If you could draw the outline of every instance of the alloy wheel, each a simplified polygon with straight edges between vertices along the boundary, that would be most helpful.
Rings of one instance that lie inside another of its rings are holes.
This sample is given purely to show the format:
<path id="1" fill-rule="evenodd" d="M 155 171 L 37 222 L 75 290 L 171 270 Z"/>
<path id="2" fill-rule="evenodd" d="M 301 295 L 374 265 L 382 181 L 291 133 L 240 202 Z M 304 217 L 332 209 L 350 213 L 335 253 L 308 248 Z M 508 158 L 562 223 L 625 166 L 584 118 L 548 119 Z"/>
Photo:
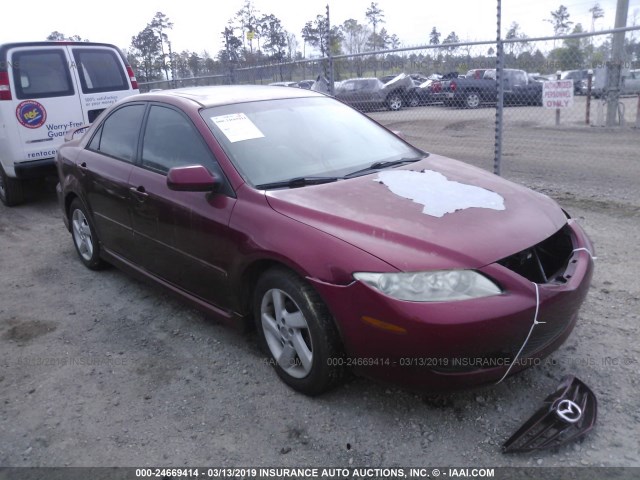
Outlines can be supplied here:
<path id="1" fill-rule="evenodd" d="M 267 345 L 272 355 L 282 370 L 292 377 L 297 378 L 305 378 L 310 372 L 313 365 L 313 354 L 309 326 L 301 310 L 296 303 L 287 293 L 282 290 L 274 288 L 266 291 L 262 298 L 260 314 L 262 327 Z"/>
<path id="2" fill-rule="evenodd" d="M 73 238 L 77 247 L 78 251 L 84 260 L 88 262 L 93 258 L 94 245 L 91 230 L 86 217 L 80 209 L 73 210 L 72 219 L 72 226 Z"/>

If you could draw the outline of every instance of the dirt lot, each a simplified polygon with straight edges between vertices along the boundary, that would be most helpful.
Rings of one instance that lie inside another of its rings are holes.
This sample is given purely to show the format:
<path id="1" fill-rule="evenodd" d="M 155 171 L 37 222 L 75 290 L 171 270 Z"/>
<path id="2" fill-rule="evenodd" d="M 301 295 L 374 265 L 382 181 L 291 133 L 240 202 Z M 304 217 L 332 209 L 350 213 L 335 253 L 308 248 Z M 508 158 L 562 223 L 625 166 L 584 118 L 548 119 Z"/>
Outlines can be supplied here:
<path id="1" fill-rule="evenodd" d="M 138 466 L 142 465 L 289 466 L 640 466 L 640 346 L 640 295 L 638 243 L 640 236 L 640 132 L 629 129 L 620 132 L 581 126 L 574 120 L 555 130 L 541 107 L 508 109 L 503 175 L 551 195 L 582 223 L 596 245 L 598 258 L 592 288 L 573 335 L 547 362 L 501 384 L 454 394 L 424 396 L 357 379 L 315 400 L 295 393 L 282 384 L 257 352 L 253 334 L 243 335 L 218 325 L 153 287 L 137 282 L 115 269 L 95 273 L 82 267 L 57 209 L 53 182 L 33 191 L 30 203 L 13 209 L 0 207 L 0 461 L 0 466 Z M 575 374 L 593 388 L 600 402 L 597 428 L 582 442 L 555 451 L 505 456 L 498 447 L 535 410 L 565 374 Z M 492 169 L 493 109 L 472 111 L 422 107 L 410 110 L 372 114 L 425 149 L 453 156 Z"/>

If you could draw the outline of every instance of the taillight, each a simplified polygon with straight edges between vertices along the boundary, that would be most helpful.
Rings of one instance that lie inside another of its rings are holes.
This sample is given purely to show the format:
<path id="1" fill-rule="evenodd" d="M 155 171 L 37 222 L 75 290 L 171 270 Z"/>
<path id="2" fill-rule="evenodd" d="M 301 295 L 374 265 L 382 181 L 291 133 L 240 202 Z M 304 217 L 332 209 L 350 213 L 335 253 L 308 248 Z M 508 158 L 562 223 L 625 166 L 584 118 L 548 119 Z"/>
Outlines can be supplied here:
<path id="1" fill-rule="evenodd" d="M 437 92 L 436 93 L 441 91 L 441 82 L 439 81 L 437 81 L 432 84 L 432 88 L 433 92 Z"/>
<path id="2" fill-rule="evenodd" d="M 12 98 L 9 80 L 9 76 L 8 72 L 4 71 L 0 71 L 0 100 L 12 100 Z"/>
<path id="3" fill-rule="evenodd" d="M 134 89 L 138 89 L 138 84 L 135 75 L 131 66 L 127 65 L 126 67 L 127 73 L 128 73 L 132 88 Z"/>
<path id="4" fill-rule="evenodd" d="M 453 81 L 450 81 L 449 87 L 451 92 L 455 92 L 457 88 L 457 86 L 456 82 L 452 80 Z"/>

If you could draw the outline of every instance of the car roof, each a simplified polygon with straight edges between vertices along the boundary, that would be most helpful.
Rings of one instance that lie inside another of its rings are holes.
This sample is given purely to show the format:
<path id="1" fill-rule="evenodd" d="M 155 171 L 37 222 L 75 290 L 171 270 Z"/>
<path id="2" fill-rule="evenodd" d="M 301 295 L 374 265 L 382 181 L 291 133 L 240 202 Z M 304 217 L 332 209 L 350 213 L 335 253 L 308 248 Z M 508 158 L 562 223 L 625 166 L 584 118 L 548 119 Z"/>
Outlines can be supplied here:
<path id="1" fill-rule="evenodd" d="M 193 101 L 203 107 L 209 107 L 239 103 L 279 99 L 309 97 L 323 97 L 323 94 L 305 89 L 287 88 L 272 86 L 246 85 L 234 85 L 230 86 L 213 86 L 193 87 L 165 90 L 157 92 L 143 94 L 127 98 L 131 101 L 140 100 L 162 101 L 169 99 L 185 99 Z"/>

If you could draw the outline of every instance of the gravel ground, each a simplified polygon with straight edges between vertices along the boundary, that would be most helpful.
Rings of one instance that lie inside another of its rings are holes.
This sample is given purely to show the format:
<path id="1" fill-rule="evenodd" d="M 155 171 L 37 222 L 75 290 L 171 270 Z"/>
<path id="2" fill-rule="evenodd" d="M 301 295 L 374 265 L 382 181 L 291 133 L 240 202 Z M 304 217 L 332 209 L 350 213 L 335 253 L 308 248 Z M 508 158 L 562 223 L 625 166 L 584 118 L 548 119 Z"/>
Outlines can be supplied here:
<path id="1" fill-rule="evenodd" d="M 152 286 L 138 282 L 114 268 L 95 273 L 81 266 L 57 208 L 53 183 L 34 186 L 30 203 L 11 209 L 0 207 L 0 444 L 0 466 L 410 466 L 640 466 L 639 326 L 640 292 L 637 240 L 640 236 L 639 158 L 640 132 L 629 130 L 617 132 L 565 124 L 559 131 L 532 116 L 543 109 L 512 109 L 507 113 L 515 118 L 506 128 L 504 175 L 555 197 L 583 225 L 596 245 L 598 258 L 592 287 L 573 335 L 546 362 L 500 384 L 453 394 L 418 395 L 357 378 L 329 393 L 313 399 L 295 393 L 282 384 L 258 352 L 254 333 L 242 334 L 219 325 Z M 592 388 L 600 400 L 597 428 L 584 441 L 553 451 L 519 455 L 501 455 L 499 446 L 536 410 L 565 374 L 575 374 Z M 381 112 L 372 114 L 424 148 L 491 168 L 493 153 L 473 146 L 493 141 L 491 109 L 447 111 L 440 107 L 423 107 L 402 112 Z"/>

